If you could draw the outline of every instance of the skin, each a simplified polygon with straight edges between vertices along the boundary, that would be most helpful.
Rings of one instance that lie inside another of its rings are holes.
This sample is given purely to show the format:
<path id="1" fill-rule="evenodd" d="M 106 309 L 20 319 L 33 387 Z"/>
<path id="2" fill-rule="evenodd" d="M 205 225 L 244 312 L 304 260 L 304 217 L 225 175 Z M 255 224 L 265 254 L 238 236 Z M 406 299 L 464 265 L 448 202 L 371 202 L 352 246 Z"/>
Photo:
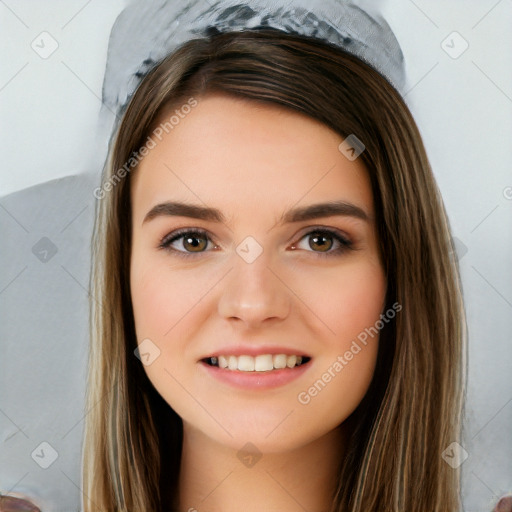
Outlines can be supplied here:
<path id="1" fill-rule="evenodd" d="M 239 511 L 241 502 L 245 511 L 327 511 L 335 482 L 336 469 L 345 449 L 347 434 L 343 423 L 361 401 L 374 374 L 379 338 L 372 338 L 307 404 L 299 403 L 298 394 L 308 390 L 348 349 L 365 327 L 373 326 L 383 312 L 387 282 L 379 256 L 372 194 L 367 171 L 360 158 L 350 162 L 337 148 L 344 138 L 316 120 L 283 108 L 216 94 L 198 98 L 198 105 L 148 153 L 132 176 L 131 200 L 133 220 L 130 277 L 137 341 L 149 338 L 161 353 L 145 370 L 156 389 L 184 420 L 183 458 L 180 476 L 180 510 Z M 292 382 L 272 389 L 243 390 L 220 381 L 205 372 L 200 359 L 222 347 L 241 343 L 292 347 L 312 357 L 307 370 Z M 279 224 L 280 216 L 288 209 L 328 201 L 346 201 L 365 211 L 369 220 L 343 215 Z M 227 219 L 225 223 L 164 215 L 143 222 L 148 211 L 164 201 L 181 201 L 219 209 Z M 183 237 L 172 244 L 176 251 L 159 249 L 160 240 L 179 228 L 206 229 L 210 239 L 198 237 L 203 251 L 198 253 Z M 336 254 L 337 241 L 328 235 L 323 247 L 314 243 L 313 230 L 321 227 L 337 230 L 352 242 L 352 249 Z M 235 249 L 248 236 L 252 236 L 264 250 L 250 265 Z M 237 457 L 249 441 L 262 456 L 251 468 Z M 179 254 L 193 252 L 190 258 L 180 258 Z"/>

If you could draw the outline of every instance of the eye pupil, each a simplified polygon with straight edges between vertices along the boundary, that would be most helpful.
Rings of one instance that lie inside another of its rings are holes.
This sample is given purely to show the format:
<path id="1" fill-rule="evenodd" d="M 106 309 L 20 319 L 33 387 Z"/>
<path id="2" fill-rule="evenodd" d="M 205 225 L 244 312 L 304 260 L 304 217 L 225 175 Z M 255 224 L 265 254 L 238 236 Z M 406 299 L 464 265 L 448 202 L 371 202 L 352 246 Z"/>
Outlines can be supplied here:
<path id="1" fill-rule="evenodd" d="M 195 249 L 199 248 L 201 250 L 192 252 L 199 252 L 203 249 L 205 248 L 201 246 L 201 243 L 204 247 L 204 236 L 203 238 L 201 234 L 197 236 L 189 236 L 185 238 L 184 239 L 184 246 L 188 249 L 186 244 L 190 244 L 192 249 L 193 248 Z M 195 242 L 199 240 L 198 244 Z"/>
<path id="2" fill-rule="evenodd" d="M 331 238 L 328 236 L 317 234 L 315 235 L 311 236 L 312 243 L 309 244 L 312 249 L 316 249 L 312 245 L 315 244 L 320 245 L 320 249 L 323 251 L 328 251 L 332 246 L 332 239 L 331 242 L 326 244 L 321 242 L 318 242 L 318 240 L 325 240 Z"/>

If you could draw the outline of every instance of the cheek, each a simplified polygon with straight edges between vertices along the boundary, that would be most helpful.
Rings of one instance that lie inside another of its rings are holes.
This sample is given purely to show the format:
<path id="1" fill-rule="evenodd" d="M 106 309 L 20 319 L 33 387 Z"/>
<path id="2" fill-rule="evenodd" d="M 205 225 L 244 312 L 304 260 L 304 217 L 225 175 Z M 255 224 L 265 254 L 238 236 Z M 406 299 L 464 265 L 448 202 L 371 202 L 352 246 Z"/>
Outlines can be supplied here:
<path id="1" fill-rule="evenodd" d="M 205 287 L 204 278 L 201 282 L 200 277 L 193 272 L 189 273 L 175 270 L 161 262 L 160 258 L 140 257 L 136 256 L 132 259 L 131 272 L 131 293 L 136 329 L 138 338 L 154 336 L 156 340 L 163 340 L 169 332 L 193 307 L 198 301 L 204 292 L 200 291 Z"/>
<path id="2" fill-rule="evenodd" d="M 318 290 L 310 296 L 319 305 L 318 314 L 331 331 L 324 339 L 324 344 L 314 372 L 310 377 L 307 383 L 303 384 L 296 398 L 304 415 L 304 424 L 312 428 L 334 428 L 347 418 L 359 404 L 366 393 L 373 377 L 377 359 L 379 330 L 375 329 L 385 304 L 387 282 L 381 265 L 370 260 L 345 267 L 331 277 L 325 288 L 328 292 L 322 301 Z"/>
<path id="3" fill-rule="evenodd" d="M 173 310 L 173 305 L 169 302 L 174 295 L 170 286 L 162 286 L 164 275 L 156 269 L 141 268 L 136 262 L 132 265 L 131 282 L 131 291 L 133 310 L 138 341 L 145 337 L 153 338 L 162 336 L 170 327 L 169 324 L 170 319 L 169 312 Z"/>
<path id="4" fill-rule="evenodd" d="M 144 254 L 140 255 L 134 254 L 132 258 L 130 277 L 131 295 L 137 341 L 139 343 L 148 338 L 155 345 L 149 345 L 157 356 L 151 364 L 144 366 L 144 370 L 154 386 L 168 403 L 174 406 L 175 399 L 185 399 L 183 392 L 170 375 L 182 375 L 183 371 L 181 364 L 186 355 L 187 339 L 186 329 L 190 329 L 190 321 L 197 320 L 194 316 L 197 310 L 193 306 L 198 303 L 197 288 L 193 274 L 185 274 L 171 269 L 156 258 Z"/>
<path id="5" fill-rule="evenodd" d="M 329 338 L 341 349 L 367 328 L 374 325 L 379 318 L 385 304 L 386 286 L 386 279 L 380 264 L 371 260 L 367 260 L 340 267 L 336 272 L 331 272 L 322 279 L 312 281 L 307 283 L 305 293 L 311 308 L 328 328 L 331 334 Z"/>

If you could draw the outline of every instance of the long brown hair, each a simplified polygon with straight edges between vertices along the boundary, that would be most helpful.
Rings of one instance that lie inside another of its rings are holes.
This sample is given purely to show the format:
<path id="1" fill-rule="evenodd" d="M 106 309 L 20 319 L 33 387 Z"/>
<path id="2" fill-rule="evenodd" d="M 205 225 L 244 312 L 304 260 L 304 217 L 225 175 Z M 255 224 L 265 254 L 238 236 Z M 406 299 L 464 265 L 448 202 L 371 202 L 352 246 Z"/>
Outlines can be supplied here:
<path id="1" fill-rule="evenodd" d="M 361 157 L 369 173 L 373 193 L 380 249 L 388 283 L 387 304 L 399 303 L 403 310 L 381 330 L 376 370 L 367 394 L 348 420 L 352 428 L 345 456 L 340 462 L 337 492 L 332 496 L 332 512 L 408 511 L 446 512 L 460 509 L 460 473 L 443 461 L 441 454 L 451 442 L 460 440 L 465 382 L 465 325 L 458 268 L 446 215 L 416 123 L 399 93 L 371 66 L 341 49 L 314 39 L 268 29 L 220 34 L 189 41 L 154 67 L 143 79 L 124 112 L 110 144 L 109 156 L 99 190 L 91 278 L 91 341 L 83 474 L 85 511 L 157 511 L 176 507 L 182 438 L 182 421 L 151 385 L 134 351 L 137 346 L 129 286 L 131 234 L 130 172 L 136 172 L 136 156 L 162 115 L 192 99 L 214 92 L 280 105 L 317 119 L 344 137 L 354 134 L 366 145 Z"/>

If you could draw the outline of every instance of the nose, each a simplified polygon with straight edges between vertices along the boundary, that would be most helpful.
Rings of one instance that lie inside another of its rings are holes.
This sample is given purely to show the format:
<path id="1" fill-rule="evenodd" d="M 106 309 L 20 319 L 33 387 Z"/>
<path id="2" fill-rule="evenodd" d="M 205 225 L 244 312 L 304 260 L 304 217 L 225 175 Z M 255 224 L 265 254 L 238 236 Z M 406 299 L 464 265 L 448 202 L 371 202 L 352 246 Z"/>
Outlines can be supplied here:
<path id="1" fill-rule="evenodd" d="M 233 258 L 234 266 L 225 279 L 218 305 L 218 312 L 223 318 L 242 323 L 251 328 L 255 328 L 266 322 L 283 320 L 288 316 L 291 304 L 292 293 L 284 276 L 280 276 L 278 272 L 270 267 L 265 251 L 252 263 L 247 262 L 236 253 Z"/>

